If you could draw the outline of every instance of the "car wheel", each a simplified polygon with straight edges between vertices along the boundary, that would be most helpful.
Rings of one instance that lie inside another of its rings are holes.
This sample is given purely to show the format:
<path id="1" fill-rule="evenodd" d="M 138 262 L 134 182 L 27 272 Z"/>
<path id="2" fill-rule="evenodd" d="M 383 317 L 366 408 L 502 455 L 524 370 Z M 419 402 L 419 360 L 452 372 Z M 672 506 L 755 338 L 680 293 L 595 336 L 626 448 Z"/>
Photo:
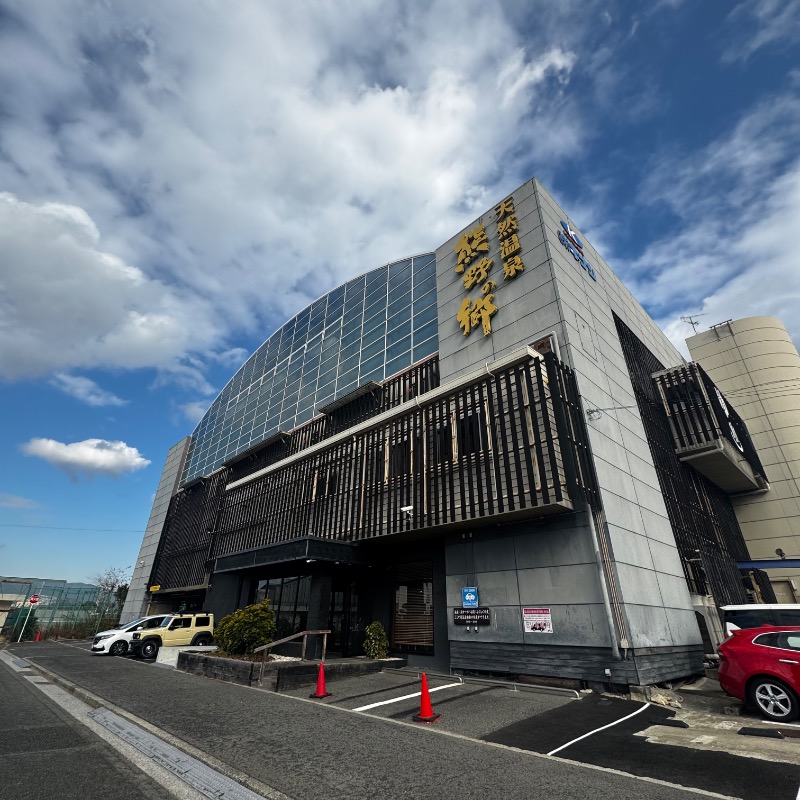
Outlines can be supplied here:
<path id="1" fill-rule="evenodd" d="M 113 656 L 122 656 L 127 652 L 128 646 L 125 641 L 119 641 L 114 643 L 113 643 L 109 649 L 109 654 Z"/>
<path id="2" fill-rule="evenodd" d="M 207 635 L 202 635 L 198 636 L 195 642 L 195 646 L 210 646 L 213 640 L 211 636 L 206 634 Z"/>
<path id="3" fill-rule="evenodd" d="M 146 659 L 151 659 L 156 657 L 159 649 L 158 643 L 154 641 L 146 641 L 141 647 L 141 656 Z"/>
<path id="4" fill-rule="evenodd" d="M 748 698 L 751 705 L 755 707 L 758 711 L 770 720 L 782 722 L 788 722 L 797 718 L 800 713 L 800 707 L 797 696 L 792 690 L 778 679 L 763 677 L 752 681 L 748 689 Z"/>

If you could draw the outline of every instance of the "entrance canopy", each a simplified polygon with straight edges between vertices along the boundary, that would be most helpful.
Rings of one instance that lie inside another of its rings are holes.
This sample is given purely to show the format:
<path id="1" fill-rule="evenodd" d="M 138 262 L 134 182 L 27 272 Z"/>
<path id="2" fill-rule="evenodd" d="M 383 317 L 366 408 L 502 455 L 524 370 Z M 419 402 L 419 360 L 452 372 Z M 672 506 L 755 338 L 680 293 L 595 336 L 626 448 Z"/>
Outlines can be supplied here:
<path id="1" fill-rule="evenodd" d="M 214 573 L 231 572 L 254 567 L 297 561 L 316 562 L 314 561 L 353 565 L 367 564 L 361 550 L 361 546 L 357 543 L 334 541 L 312 536 L 307 536 L 265 546 L 251 550 L 217 558 Z"/>

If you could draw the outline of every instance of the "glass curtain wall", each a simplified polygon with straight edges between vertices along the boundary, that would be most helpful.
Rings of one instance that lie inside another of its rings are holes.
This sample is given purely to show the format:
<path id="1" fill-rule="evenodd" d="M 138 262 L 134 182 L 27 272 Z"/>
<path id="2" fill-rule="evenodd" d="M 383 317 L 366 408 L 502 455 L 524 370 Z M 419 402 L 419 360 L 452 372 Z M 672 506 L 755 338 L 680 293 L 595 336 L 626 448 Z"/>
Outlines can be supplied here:
<path id="1" fill-rule="evenodd" d="M 321 408 L 368 381 L 381 381 L 438 351 L 435 254 L 429 253 L 389 264 L 350 281 L 317 300 L 280 328 L 252 355 L 215 400 L 195 430 L 183 477 L 184 483 L 211 472 L 236 455 L 247 450 L 281 430 L 289 430 L 313 418 Z"/>

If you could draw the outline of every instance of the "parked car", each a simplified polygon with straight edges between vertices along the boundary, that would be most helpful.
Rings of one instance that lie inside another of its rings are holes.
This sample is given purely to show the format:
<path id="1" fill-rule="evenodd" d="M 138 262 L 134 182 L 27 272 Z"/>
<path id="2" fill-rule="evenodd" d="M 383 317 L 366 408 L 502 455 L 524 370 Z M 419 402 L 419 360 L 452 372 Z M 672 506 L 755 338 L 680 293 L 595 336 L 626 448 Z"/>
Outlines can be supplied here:
<path id="1" fill-rule="evenodd" d="M 160 626 L 164 619 L 164 613 L 140 618 L 114 629 L 106 630 L 96 634 L 90 651 L 96 654 L 108 654 L 116 656 L 124 655 L 129 649 L 134 633 L 156 628 Z"/>
<path id="2" fill-rule="evenodd" d="M 730 636 L 733 630 L 752 628 L 767 624 L 778 626 L 800 626 L 800 604 L 769 604 L 753 603 L 753 604 L 721 606 L 726 637 Z"/>
<path id="3" fill-rule="evenodd" d="M 200 646 L 205 646 L 213 644 L 214 616 L 207 612 L 181 614 L 177 613 L 166 615 L 158 627 L 133 633 L 130 645 L 132 653 L 148 659 L 155 658 L 161 646 L 179 646 L 183 645 Z"/>
<path id="4" fill-rule="evenodd" d="M 719 682 L 725 692 L 754 708 L 770 720 L 788 722 L 800 716 L 800 627 L 776 627 L 769 624 L 754 628 L 734 630 L 732 636 L 723 642 L 718 649 L 720 658 L 719 669 Z"/>

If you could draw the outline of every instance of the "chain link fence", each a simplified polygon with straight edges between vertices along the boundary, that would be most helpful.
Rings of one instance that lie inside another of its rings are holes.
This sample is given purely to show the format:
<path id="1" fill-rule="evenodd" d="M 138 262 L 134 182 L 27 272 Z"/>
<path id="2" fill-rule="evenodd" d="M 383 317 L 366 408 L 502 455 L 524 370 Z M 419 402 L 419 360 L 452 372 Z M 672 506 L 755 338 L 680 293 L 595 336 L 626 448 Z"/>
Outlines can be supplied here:
<path id="1" fill-rule="evenodd" d="M 98 631 L 114 627 L 119 620 L 124 599 L 117 591 L 105 591 L 96 586 L 74 585 L 63 581 L 35 579 L 5 578 L 0 577 L 0 635 L 8 641 L 46 639 L 84 639 L 93 637 Z"/>

